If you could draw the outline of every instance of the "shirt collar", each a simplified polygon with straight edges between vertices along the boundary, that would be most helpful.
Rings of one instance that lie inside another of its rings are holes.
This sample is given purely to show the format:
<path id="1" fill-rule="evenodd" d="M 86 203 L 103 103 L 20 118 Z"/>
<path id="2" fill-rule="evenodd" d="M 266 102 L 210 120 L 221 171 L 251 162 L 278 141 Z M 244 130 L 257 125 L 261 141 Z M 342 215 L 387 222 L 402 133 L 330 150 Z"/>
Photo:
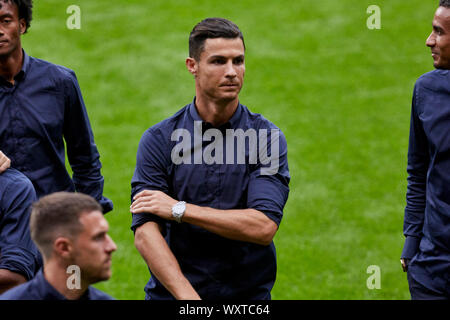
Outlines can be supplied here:
<path id="1" fill-rule="evenodd" d="M 28 71 L 30 62 L 30 58 L 22 48 L 23 56 L 23 62 L 22 67 L 18 74 L 16 74 L 14 78 L 16 81 L 24 79 Z"/>
<path id="2" fill-rule="evenodd" d="M 38 272 L 33 280 L 36 286 L 37 291 L 39 292 L 39 296 L 44 300 L 67 300 L 67 298 L 55 289 L 45 278 L 42 267 Z M 91 300 L 91 287 L 89 286 L 82 296 L 81 296 L 79 300 Z"/>
<path id="3" fill-rule="evenodd" d="M 44 276 L 43 269 L 41 268 L 38 272 L 33 280 L 32 280 L 34 283 L 38 292 L 39 297 L 44 300 L 66 300 L 66 298 L 60 293 L 46 280 Z"/>
<path id="4" fill-rule="evenodd" d="M 238 106 L 236 110 L 232 116 L 228 121 L 228 122 L 222 125 L 221 127 L 225 126 L 226 127 L 235 128 L 238 126 L 241 116 L 243 107 L 238 101 Z M 207 123 L 200 116 L 195 106 L 195 102 L 196 98 L 195 96 L 192 102 L 189 106 L 189 112 L 194 121 L 201 121 L 205 124 Z M 209 124 L 210 128 L 211 127 L 213 125 Z"/>

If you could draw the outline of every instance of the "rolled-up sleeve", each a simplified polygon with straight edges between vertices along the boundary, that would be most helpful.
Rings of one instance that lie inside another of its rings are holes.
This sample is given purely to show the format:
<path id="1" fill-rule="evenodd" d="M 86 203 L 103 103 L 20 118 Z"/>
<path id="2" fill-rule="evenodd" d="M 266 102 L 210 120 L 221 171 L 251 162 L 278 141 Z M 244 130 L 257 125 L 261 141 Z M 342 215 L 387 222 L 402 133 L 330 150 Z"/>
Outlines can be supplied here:
<path id="1" fill-rule="evenodd" d="M 271 164 L 264 165 L 258 164 L 251 173 L 248 188 L 247 203 L 247 207 L 263 212 L 266 215 L 279 226 L 283 215 L 283 210 L 288 198 L 289 192 L 289 183 L 290 179 L 287 155 L 287 143 L 284 134 L 279 130 L 278 140 L 279 144 L 279 153 L 278 157 L 272 153 L 270 157 L 273 162 L 278 163 L 278 170 L 272 174 L 262 174 L 261 169 L 265 168 L 267 169 Z M 268 143 L 272 145 L 275 141 L 270 139 Z"/>
<path id="2" fill-rule="evenodd" d="M 414 90 L 411 115 L 407 170 L 408 174 L 407 182 L 408 181 L 406 197 L 406 205 L 404 215 L 404 220 L 403 233 L 406 238 L 402 254 L 402 258 L 411 259 L 418 251 L 420 240 L 423 235 L 423 228 L 426 200 L 426 180 L 428 168 L 430 160 L 429 149 L 427 139 L 419 116 L 420 112 L 419 104 L 420 100 L 419 92 L 419 88 L 416 84 Z"/>
<path id="3" fill-rule="evenodd" d="M 19 181 L 13 181 L 5 190 L 1 196 L 3 216 L 0 222 L 0 269 L 4 269 L 21 274 L 29 280 L 34 277 L 35 273 L 40 266 L 41 262 L 41 258 L 38 250 L 31 239 L 29 228 L 30 207 L 32 202 L 36 200 L 35 192 L 31 182 L 23 184 L 24 179 Z"/>
<path id="4" fill-rule="evenodd" d="M 164 151 L 164 147 L 167 143 L 164 139 L 162 133 L 158 130 L 148 129 L 143 135 L 140 141 L 138 148 L 136 160 L 136 168 L 131 183 L 131 202 L 133 202 L 133 197 L 140 192 L 144 190 L 156 190 L 161 191 L 167 194 L 169 190 L 168 184 L 167 159 L 167 155 Z M 164 220 L 150 213 L 140 213 L 138 214 L 132 214 L 132 224 L 131 229 L 134 231 L 140 226 L 147 222 L 151 221 L 159 223 L 162 225 L 166 224 Z"/>
<path id="5" fill-rule="evenodd" d="M 64 84 L 66 102 L 66 106 L 64 124 L 64 136 L 67 146 L 67 154 L 73 173 L 73 180 L 76 191 L 84 193 L 93 197 L 100 203 L 103 208 L 105 214 L 113 209 L 113 204 L 111 200 L 103 196 L 104 179 L 101 173 L 101 167 L 100 156 L 95 143 L 93 134 L 86 109 L 76 77 L 75 73 L 70 70 Z"/>

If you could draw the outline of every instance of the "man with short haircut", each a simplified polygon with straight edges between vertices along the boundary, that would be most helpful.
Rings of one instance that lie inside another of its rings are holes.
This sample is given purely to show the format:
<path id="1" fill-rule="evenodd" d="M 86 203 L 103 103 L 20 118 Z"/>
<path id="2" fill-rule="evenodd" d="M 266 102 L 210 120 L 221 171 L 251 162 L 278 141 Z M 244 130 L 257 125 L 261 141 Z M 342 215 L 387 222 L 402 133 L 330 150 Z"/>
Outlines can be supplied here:
<path id="1" fill-rule="evenodd" d="M 245 51 L 243 35 L 235 24 L 225 19 L 217 18 L 208 18 L 197 24 L 191 32 L 189 40 L 189 56 L 186 60 L 187 69 L 194 76 L 196 93 L 194 100 L 171 117 L 153 126 L 144 133 L 139 145 L 136 168 L 132 181 L 132 229 L 135 233 L 135 245 L 147 263 L 152 275 L 145 289 L 147 299 L 270 299 L 276 276 L 276 255 L 273 238 L 281 221 L 289 190 L 288 184 L 290 179 L 287 160 L 287 144 L 284 136 L 278 128 L 259 114 L 254 114 L 239 102 L 238 95 L 242 87 L 245 69 L 244 57 Z"/>
<path id="2" fill-rule="evenodd" d="M 1 295 L 0 299 L 7 300 L 110 300 L 112 297 L 89 285 L 101 281 L 108 280 L 111 275 L 111 257 L 116 248 L 115 244 L 108 234 L 108 224 L 102 213 L 102 208 L 94 198 L 80 193 L 59 192 L 44 197 L 32 206 L 32 210 L 30 222 L 31 237 L 43 255 L 44 266 L 31 281 L 14 288 Z"/>
<path id="3" fill-rule="evenodd" d="M 0 293 L 27 281 L 33 278 L 35 274 L 41 266 L 42 262 L 38 250 L 30 237 L 29 226 L 30 209 L 31 205 L 36 199 L 35 191 L 31 183 L 25 176 L 15 169 L 8 169 L 0 175 Z"/>
<path id="4" fill-rule="evenodd" d="M 38 198 L 57 191 L 76 191 L 91 195 L 102 205 L 104 214 L 113 209 L 112 201 L 102 196 L 104 180 L 101 174 L 101 164 L 86 110 L 75 73 L 71 70 L 27 55 L 21 46 L 21 37 L 29 29 L 32 18 L 32 0 L 0 0 L 0 149 L 11 161 L 11 166 L 25 174 L 34 185 Z M 67 148 L 68 159 L 73 172 L 72 179 L 68 174 L 65 164 L 65 143 Z"/>
<path id="5" fill-rule="evenodd" d="M 403 268 L 407 273 L 410 291 L 412 299 L 450 299 L 450 293 L 450 71 L 450 0 L 441 0 L 432 23 L 432 31 L 425 44 L 430 48 L 436 70 L 427 73 L 421 76 L 416 83 L 413 96 L 407 170 L 408 174 L 407 201 L 404 220 L 404 234 L 406 238 L 401 258 Z"/>

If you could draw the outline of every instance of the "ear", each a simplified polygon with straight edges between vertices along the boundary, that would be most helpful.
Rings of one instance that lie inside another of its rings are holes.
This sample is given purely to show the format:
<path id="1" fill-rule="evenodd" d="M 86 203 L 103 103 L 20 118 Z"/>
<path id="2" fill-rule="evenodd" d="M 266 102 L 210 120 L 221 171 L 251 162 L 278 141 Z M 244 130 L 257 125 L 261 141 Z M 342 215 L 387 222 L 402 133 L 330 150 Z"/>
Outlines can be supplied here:
<path id="1" fill-rule="evenodd" d="M 67 259 L 71 258 L 73 247 L 71 240 L 65 237 L 59 237 L 54 241 L 53 245 L 53 249 L 56 254 L 57 255 L 65 259 Z"/>
<path id="2" fill-rule="evenodd" d="M 25 18 L 24 20 L 23 18 L 19 20 L 19 30 L 21 35 L 22 35 L 26 32 L 27 28 Z"/>
<path id="3" fill-rule="evenodd" d="M 198 65 L 197 61 L 193 58 L 189 57 L 187 58 L 186 59 L 186 66 L 189 72 L 195 77 L 197 73 Z"/>

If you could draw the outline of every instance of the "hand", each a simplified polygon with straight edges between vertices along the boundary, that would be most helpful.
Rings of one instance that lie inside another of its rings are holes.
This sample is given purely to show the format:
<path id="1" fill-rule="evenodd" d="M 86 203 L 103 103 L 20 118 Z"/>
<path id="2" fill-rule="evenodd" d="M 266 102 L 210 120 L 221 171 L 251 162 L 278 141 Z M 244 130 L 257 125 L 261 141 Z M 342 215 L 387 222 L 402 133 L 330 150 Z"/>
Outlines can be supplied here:
<path id="1" fill-rule="evenodd" d="M 404 258 L 400 259 L 400 261 L 402 266 L 403 272 L 407 272 L 408 270 L 409 259 L 405 259 Z"/>
<path id="2" fill-rule="evenodd" d="M 159 191 L 149 190 L 144 190 L 137 194 L 133 199 L 134 200 L 130 208 L 131 213 L 135 214 L 144 213 L 148 213 L 153 214 L 167 220 L 174 220 L 172 213 L 172 208 L 178 201 L 172 198 L 163 192 Z"/>
<path id="3" fill-rule="evenodd" d="M 5 171 L 10 167 L 11 162 L 9 158 L 2 152 L 0 150 L 0 173 L 4 172 Z"/>

